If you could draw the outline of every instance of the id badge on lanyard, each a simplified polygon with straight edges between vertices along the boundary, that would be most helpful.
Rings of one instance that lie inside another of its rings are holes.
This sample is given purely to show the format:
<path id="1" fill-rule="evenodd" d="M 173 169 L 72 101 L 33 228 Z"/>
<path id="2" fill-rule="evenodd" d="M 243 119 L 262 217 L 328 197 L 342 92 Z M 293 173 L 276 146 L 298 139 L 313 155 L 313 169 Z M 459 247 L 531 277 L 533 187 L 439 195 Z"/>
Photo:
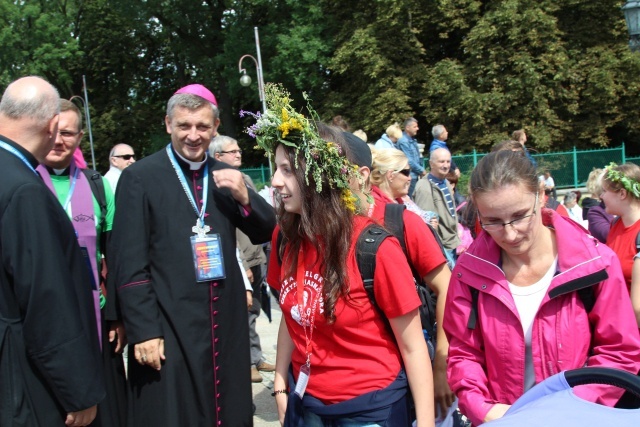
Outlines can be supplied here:
<path id="1" fill-rule="evenodd" d="M 220 242 L 220 236 L 217 234 L 209 234 L 202 236 L 190 236 L 196 277 L 197 282 L 207 282 L 213 280 L 223 279 L 227 276 L 225 275 L 224 262 Z"/>

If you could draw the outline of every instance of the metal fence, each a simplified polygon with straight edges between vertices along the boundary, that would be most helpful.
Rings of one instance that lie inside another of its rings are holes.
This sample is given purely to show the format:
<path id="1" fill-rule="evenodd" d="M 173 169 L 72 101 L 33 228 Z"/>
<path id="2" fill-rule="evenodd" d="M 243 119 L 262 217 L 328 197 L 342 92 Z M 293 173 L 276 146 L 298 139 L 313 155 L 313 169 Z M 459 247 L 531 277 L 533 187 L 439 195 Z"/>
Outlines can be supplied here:
<path id="1" fill-rule="evenodd" d="M 574 147 L 571 151 L 534 154 L 531 156 L 536 160 L 539 173 L 549 170 L 557 188 L 576 188 L 584 186 L 592 169 L 606 167 L 611 161 L 620 164 L 630 162 L 640 165 L 640 157 L 626 157 L 624 143 L 619 147 L 588 150 L 579 150 Z M 469 174 L 481 158 L 488 153 L 478 153 L 474 150 L 472 154 L 452 156 L 452 160 L 457 164 L 462 174 Z M 424 159 L 424 164 L 428 169 L 428 159 Z"/>
<path id="2" fill-rule="evenodd" d="M 555 182 L 557 188 L 576 188 L 584 186 L 590 173 L 593 168 L 602 168 L 612 162 L 619 164 L 630 162 L 640 165 L 640 157 L 626 157 L 624 143 L 619 147 L 588 150 L 578 150 L 574 147 L 572 151 L 532 154 L 538 165 L 538 171 L 542 174 L 545 170 L 549 170 Z M 471 154 L 459 155 L 452 156 L 452 160 L 457 164 L 462 174 L 469 175 L 480 159 L 488 153 L 479 153 L 474 150 Z M 259 189 L 271 180 L 269 166 L 263 165 L 261 167 L 242 169 L 243 172 L 250 176 Z M 423 159 L 424 166 L 428 169 L 428 158 Z"/>
<path id="3" fill-rule="evenodd" d="M 262 165 L 258 168 L 244 168 L 240 170 L 249 176 L 252 180 L 256 186 L 259 191 L 265 184 L 270 182 L 271 177 L 270 172 L 268 165 Z"/>

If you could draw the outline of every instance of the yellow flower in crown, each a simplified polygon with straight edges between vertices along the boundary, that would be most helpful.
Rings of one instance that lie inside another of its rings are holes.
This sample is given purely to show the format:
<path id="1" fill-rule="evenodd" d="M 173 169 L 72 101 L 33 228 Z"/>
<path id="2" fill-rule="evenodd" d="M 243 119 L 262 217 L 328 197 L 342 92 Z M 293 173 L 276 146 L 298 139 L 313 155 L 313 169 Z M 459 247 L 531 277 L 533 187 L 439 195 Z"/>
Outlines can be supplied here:
<path id="1" fill-rule="evenodd" d="M 322 191 L 323 182 L 327 183 L 329 187 L 342 189 L 342 200 L 349 209 L 355 212 L 357 199 L 350 191 L 349 182 L 350 178 L 359 175 L 358 168 L 347 159 L 340 146 L 332 142 L 326 142 L 319 135 L 314 121 L 320 121 L 315 111 L 307 103 L 307 108 L 312 120 L 293 109 L 289 93 L 280 85 L 269 83 L 264 86 L 267 106 L 267 112 L 263 114 L 241 111 L 240 116 L 249 115 L 256 119 L 256 123 L 245 130 L 249 135 L 256 138 L 257 146 L 274 155 L 277 144 L 283 144 L 295 148 L 297 154 L 303 153 L 306 165 L 305 180 L 309 186 L 309 176 L 313 177 L 317 193 Z M 296 156 L 296 167 L 300 167 Z M 308 103 L 307 95 L 303 94 Z"/>

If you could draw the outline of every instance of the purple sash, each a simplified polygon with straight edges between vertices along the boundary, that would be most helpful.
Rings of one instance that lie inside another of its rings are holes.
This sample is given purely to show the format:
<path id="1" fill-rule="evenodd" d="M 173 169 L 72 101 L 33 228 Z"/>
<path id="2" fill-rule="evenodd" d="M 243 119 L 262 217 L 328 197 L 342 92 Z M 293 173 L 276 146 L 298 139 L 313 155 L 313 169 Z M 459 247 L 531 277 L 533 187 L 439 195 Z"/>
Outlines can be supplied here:
<path id="1" fill-rule="evenodd" d="M 70 182 L 77 170 L 77 178 L 73 194 L 70 201 L 71 211 L 73 215 L 71 221 L 76 233 L 79 245 L 87 250 L 95 287 L 92 289 L 93 295 L 99 342 L 102 347 L 102 335 L 100 305 L 100 297 L 99 276 L 97 262 L 97 237 L 95 216 L 92 193 L 89 182 L 84 174 L 81 170 L 76 168 L 75 159 L 72 159 L 69 171 Z M 36 169 L 40 174 L 44 182 L 53 194 L 57 196 L 50 174 L 45 166 L 39 165 Z"/>

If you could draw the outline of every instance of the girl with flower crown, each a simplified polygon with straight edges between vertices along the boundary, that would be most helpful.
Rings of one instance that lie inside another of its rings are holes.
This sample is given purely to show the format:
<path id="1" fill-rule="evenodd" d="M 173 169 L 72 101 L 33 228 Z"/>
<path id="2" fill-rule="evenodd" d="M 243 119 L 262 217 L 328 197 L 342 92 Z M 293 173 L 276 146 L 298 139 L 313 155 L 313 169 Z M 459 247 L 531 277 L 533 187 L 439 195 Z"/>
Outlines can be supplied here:
<path id="1" fill-rule="evenodd" d="M 275 155 L 275 171 L 271 182 L 279 198 L 278 226 L 274 232 L 267 282 L 278 291 L 283 317 L 279 331 L 274 390 L 280 421 L 286 426 L 411 426 L 410 401 L 413 396 L 418 426 L 434 426 L 433 384 L 428 352 L 423 336 L 418 312 L 419 300 L 414 288 L 412 274 L 397 240 L 389 237 L 382 242 L 376 255 L 374 290 L 379 307 L 388 321 L 373 306 L 364 288 L 356 260 L 355 245 L 360 232 L 372 222 L 367 216 L 356 214 L 356 200 L 349 188 L 349 182 L 357 178 L 357 168 L 346 160 L 344 140 L 325 141 L 318 135 L 316 126 L 290 108 L 288 96 L 281 88 L 267 85 L 267 100 L 270 113 L 261 117 L 251 130 L 256 134 L 258 145 Z M 280 129 L 289 131 L 284 137 Z"/>
<path id="2" fill-rule="evenodd" d="M 638 325 L 640 326 L 640 261 L 637 256 L 638 252 L 636 245 L 636 240 L 640 232 L 640 167 L 631 163 L 624 164 L 619 166 L 612 163 L 605 170 L 602 180 L 602 186 L 603 192 L 600 197 L 605 204 L 607 213 L 618 216 L 618 218 L 614 220 L 605 243 L 618 255 L 626 283 L 630 294 Z"/>

